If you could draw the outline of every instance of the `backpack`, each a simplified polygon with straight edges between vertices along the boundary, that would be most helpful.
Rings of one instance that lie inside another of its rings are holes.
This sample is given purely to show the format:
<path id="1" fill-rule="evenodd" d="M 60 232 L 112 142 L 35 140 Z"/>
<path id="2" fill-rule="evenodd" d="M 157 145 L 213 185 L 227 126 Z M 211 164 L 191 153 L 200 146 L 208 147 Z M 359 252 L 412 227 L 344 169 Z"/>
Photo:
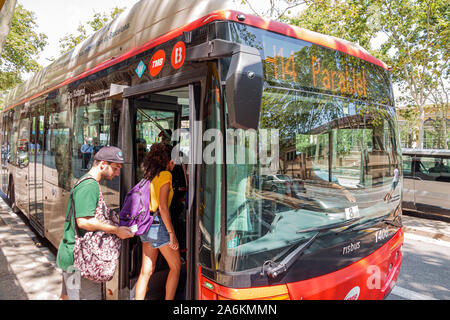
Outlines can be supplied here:
<path id="1" fill-rule="evenodd" d="M 150 189 L 151 185 L 150 181 L 146 179 L 142 179 L 139 183 L 134 186 L 126 195 L 122 208 L 119 215 L 120 222 L 120 226 L 124 226 L 128 227 L 137 235 L 141 235 L 147 232 L 153 221 L 153 216 L 150 212 L 149 208 L 150 202 Z"/>
<path id="2" fill-rule="evenodd" d="M 109 281 L 113 278 L 119 259 L 121 243 L 121 239 L 115 235 L 107 233 L 103 231 L 86 232 L 81 238 L 76 222 L 75 215 L 75 207 L 73 197 L 73 192 L 80 183 L 88 179 L 92 179 L 96 181 L 93 177 L 88 176 L 79 180 L 75 185 L 70 194 L 71 207 L 67 218 L 68 222 L 73 217 L 73 222 L 75 234 L 75 243 L 73 252 L 74 256 L 74 268 L 80 271 L 82 277 L 97 283 Z M 117 213 L 107 208 L 99 184 L 99 199 L 95 213 L 95 218 L 103 223 L 116 226 L 119 226 Z"/>

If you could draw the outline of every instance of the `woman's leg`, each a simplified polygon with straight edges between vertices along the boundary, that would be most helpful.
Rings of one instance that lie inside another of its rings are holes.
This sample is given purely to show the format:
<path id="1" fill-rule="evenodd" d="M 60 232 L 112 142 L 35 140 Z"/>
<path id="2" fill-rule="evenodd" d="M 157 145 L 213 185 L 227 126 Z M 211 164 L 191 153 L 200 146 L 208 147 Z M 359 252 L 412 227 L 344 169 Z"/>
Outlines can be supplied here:
<path id="1" fill-rule="evenodd" d="M 170 269 L 167 279 L 166 286 L 166 300 L 173 300 L 175 296 L 176 291 L 178 284 L 181 266 L 181 262 L 179 250 L 174 250 L 167 245 L 166 245 L 158 249 L 164 257 L 168 264 Z"/>
<path id="2" fill-rule="evenodd" d="M 146 242 L 142 242 L 142 264 L 140 274 L 136 284 L 135 296 L 135 300 L 144 300 L 146 295 L 149 280 L 155 269 L 156 260 L 158 255 L 158 249 L 153 248 L 150 244 Z"/>

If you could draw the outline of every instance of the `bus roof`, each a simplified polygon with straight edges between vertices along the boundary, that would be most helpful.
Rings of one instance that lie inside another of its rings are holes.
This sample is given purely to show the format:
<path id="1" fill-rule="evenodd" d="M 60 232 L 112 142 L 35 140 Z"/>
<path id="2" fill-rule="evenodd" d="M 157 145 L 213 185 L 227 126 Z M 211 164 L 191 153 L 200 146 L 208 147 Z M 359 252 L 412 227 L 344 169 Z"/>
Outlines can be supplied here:
<path id="1" fill-rule="evenodd" d="M 238 16 L 243 13 L 232 10 L 235 5 L 229 0 L 166 0 L 162 6 L 160 0 L 142 0 L 121 14 L 109 24 L 89 37 L 84 41 L 49 65 L 38 72 L 29 79 L 9 92 L 5 101 L 6 110 L 26 102 L 118 63 L 178 36 L 186 31 L 190 31 L 216 20 L 230 20 L 293 37 L 320 45 L 352 55 L 387 69 L 387 65 L 375 58 L 360 46 L 338 38 L 324 35 L 301 28 L 247 14 L 244 21 L 239 20 Z"/>
<path id="2" fill-rule="evenodd" d="M 402 154 L 408 155 L 412 155 L 431 156 L 441 156 L 450 157 L 450 150 L 440 149 L 417 149 L 407 148 L 403 148 L 402 150 Z"/>

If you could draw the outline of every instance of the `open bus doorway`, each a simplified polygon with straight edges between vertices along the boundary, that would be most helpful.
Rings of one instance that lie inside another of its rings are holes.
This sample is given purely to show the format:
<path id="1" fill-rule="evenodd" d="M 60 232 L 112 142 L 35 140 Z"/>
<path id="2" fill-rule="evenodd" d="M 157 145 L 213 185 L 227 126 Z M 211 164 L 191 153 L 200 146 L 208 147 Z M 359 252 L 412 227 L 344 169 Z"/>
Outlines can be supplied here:
<path id="1" fill-rule="evenodd" d="M 161 142 L 168 143 L 173 145 L 178 144 L 183 155 L 180 159 L 187 159 L 189 152 L 189 87 L 183 87 L 177 89 L 140 96 L 131 100 L 132 110 L 134 114 L 135 127 L 134 138 L 135 144 L 134 151 L 134 184 L 138 183 L 143 177 L 144 171 L 143 162 L 152 145 Z M 187 247 L 186 236 L 187 198 L 189 167 L 187 161 L 177 164 L 172 172 L 172 185 L 174 194 L 170 208 L 171 218 L 179 245 L 181 260 L 181 269 L 178 287 L 175 299 L 185 299 L 186 295 Z M 146 299 L 153 300 L 162 300 L 165 296 L 165 286 L 169 267 L 163 256 L 159 254 L 157 259 L 155 271 L 149 281 Z M 130 258 L 129 284 L 130 292 L 130 299 L 134 299 L 136 282 L 139 276 L 142 263 L 142 245 L 139 237 L 134 237 L 130 242 L 129 250 Z M 173 136 L 177 131 L 178 140 Z"/>

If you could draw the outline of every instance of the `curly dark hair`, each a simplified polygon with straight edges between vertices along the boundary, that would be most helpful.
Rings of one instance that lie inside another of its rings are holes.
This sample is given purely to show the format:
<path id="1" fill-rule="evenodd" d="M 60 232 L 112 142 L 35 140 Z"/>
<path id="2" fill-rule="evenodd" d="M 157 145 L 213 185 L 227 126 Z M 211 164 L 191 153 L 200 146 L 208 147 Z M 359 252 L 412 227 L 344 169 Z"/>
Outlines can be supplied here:
<path id="1" fill-rule="evenodd" d="M 144 160 L 143 164 L 144 168 L 144 178 L 151 181 L 157 176 L 158 176 L 160 172 L 166 170 L 167 166 L 171 159 L 171 154 L 173 147 L 170 145 L 162 143 L 157 143 L 152 145 Z"/>

